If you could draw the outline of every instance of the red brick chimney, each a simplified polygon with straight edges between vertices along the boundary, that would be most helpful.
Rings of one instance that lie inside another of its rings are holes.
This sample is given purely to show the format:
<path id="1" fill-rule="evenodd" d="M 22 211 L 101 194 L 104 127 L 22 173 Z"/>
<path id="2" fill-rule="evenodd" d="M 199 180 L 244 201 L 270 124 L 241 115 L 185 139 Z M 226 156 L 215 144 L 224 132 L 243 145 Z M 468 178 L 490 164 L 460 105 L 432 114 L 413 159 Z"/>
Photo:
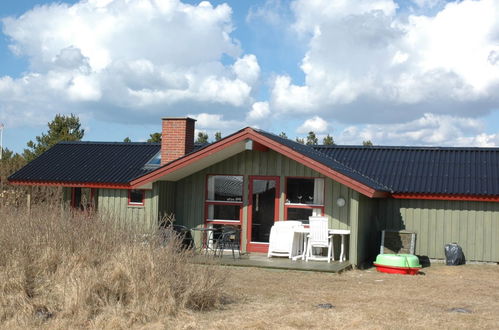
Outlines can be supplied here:
<path id="1" fill-rule="evenodd" d="M 161 154 L 161 165 L 163 165 L 179 158 L 192 151 L 194 146 L 195 119 L 189 118 L 162 118 L 162 131 Z"/>

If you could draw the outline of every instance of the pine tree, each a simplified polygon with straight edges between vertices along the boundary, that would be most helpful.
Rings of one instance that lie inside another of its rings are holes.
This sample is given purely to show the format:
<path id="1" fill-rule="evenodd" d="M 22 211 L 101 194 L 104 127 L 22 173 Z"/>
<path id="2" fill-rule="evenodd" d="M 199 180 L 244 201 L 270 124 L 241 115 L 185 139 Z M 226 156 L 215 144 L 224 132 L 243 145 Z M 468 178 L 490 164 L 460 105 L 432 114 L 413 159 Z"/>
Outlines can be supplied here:
<path id="1" fill-rule="evenodd" d="M 333 137 L 328 134 L 327 136 L 323 138 L 323 144 L 326 145 L 335 145 L 335 143 Z"/>
<path id="2" fill-rule="evenodd" d="M 150 134 L 150 138 L 146 141 L 148 142 L 153 143 L 160 143 L 162 138 L 161 133 L 157 132 Z"/>
<path id="3" fill-rule="evenodd" d="M 373 144 L 371 140 L 366 140 L 362 142 L 363 146 L 373 146 Z"/>
<path id="4" fill-rule="evenodd" d="M 288 139 L 288 138 L 285 132 L 281 132 L 279 135 L 279 137 L 286 139 Z"/>
<path id="5" fill-rule="evenodd" d="M 221 132 L 216 132 L 214 137 L 216 142 L 217 141 L 218 141 L 222 139 L 222 137 Z"/>
<path id="6" fill-rule="evenodd" d="M 302 138 L 297 137 L 296 139 L 296 143 L 297 142 L 301 144 L 305 144 L 305 140 Z"/>
<path id="7" fill-rule="evenodd" d="M 36 137 L 34 142 L 30 140 L 27 144 L 28 149 L 24 149 L 23 156 L 28 162 L 34 159 L 54 145 L 62 141 L 78 141 L 82 139 L 84 135 L 84 129 L 81 128 L 81 124 L 79 119 L 76 115 L 72 114 L 68 116 L 59 114 L 57 114 L 54 119 L 48 123 L 48 132 Z"/>
<path id="8" fill-rule="evenodd" d="M 204 132 L 198 132 L 198 136 L 196 141 L 194 142 L 199 143 L 207 143 L 208 141 L 208 134 Z"/>
<path id="9" fill-rule="evenodd" d="M 317 145 L 318 143 L 318 139 L 313 131 L 310 131 L 307 137 L 306 144 L 307 145 Z"/>
<path id="10" fill-rule="evenodd" d="M 128 142 L 126 143 L 131 142 L 132 142 L 130 138 L 129 137 L 125 137 L 127 138 L 124 138 L 123 142 Z"/>

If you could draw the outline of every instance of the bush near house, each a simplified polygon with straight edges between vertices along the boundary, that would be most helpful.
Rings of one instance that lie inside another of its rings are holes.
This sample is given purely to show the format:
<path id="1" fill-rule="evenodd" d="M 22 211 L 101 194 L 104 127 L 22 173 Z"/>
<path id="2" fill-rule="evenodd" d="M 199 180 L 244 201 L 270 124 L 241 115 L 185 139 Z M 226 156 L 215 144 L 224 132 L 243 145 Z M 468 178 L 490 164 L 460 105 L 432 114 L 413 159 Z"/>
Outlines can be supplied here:
<path id="1" fill-rule="evenodd" d="M 23 208 L 5 207 L 0 209 L 0 310 L 0 328 L 16 328 L 51 327 L 62 328 L 87 327 L 121 327 L 138 326 L 153 322 L 167 324 L 171 318 L 188 310 L 205 310 L 213 308 L 220 304 L 222 297 L 221 287 L 222 277 L 221 271 L 210 266 L 195 265 L 186 261 L 190 252 L 179 250 L 177 241 L 171 240 L 167 245 L 154 235 L 146 236 L 116 228 L 113 222 L 88 213 L 74 213 L 58 205 L 48 206 L 33 206 L 30 215 Z"/>

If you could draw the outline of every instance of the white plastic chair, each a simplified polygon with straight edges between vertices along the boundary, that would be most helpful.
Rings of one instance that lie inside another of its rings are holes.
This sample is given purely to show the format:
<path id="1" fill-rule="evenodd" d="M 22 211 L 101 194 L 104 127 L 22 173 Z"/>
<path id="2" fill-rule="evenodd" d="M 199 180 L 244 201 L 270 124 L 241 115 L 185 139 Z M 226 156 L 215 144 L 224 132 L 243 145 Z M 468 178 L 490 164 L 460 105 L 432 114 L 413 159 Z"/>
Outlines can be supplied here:
<path id="1" fill-rule="evenodd" d="M 303 224 L 299 221 L 277 221 L 272 227 L 270 233 L 269 242 L 268 257 L 275 256 L 288 257 L 292 257 L 293 240 L 294 230 L 292 229 L 296 226 L 300 226 Z"/>
<path id="2" fill-rule="evenodd" d="M 327 260 L 329 264 L 331 260 L 334 252 L 333 247 L 333 236 L 328 234 L 328 217 L 309 216 L 310 233 L 308 237 L 308 241 L 306 257 L 306 261 L 311 260 L 318 260 L 323 261 Z M 328 248 L 327 257 L 316 255 L 313 254 L 313 248 Z"/>

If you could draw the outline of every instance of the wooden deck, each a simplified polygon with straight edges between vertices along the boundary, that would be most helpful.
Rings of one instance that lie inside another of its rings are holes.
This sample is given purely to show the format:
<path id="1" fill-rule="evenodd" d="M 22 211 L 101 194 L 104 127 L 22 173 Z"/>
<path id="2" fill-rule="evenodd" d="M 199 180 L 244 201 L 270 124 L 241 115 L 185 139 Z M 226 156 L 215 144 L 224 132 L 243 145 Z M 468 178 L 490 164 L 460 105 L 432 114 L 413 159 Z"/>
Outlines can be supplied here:
<path id="1" fill-rule="evenodd" d="M 339 273 L 352 267 L 348 261 L 343 262 L 333 261 L 329 263 L 318 261 L 310 261 L 308 262 L 301 260 L 294 261 L 286 257 L 274 257 L 268 258 L 266 254 L 258 253 L 250 253 L 252 254 L 243 255 L 239 258 L 233 259 L 231 254 L 225 254 L 222 258 L 209 256 L 198 256 L 194 258 L 194 262 L 206 264 L 218 264 L 227 266 L 250 267 L 269 268 L 290 270 L 325 272 Z"/>

